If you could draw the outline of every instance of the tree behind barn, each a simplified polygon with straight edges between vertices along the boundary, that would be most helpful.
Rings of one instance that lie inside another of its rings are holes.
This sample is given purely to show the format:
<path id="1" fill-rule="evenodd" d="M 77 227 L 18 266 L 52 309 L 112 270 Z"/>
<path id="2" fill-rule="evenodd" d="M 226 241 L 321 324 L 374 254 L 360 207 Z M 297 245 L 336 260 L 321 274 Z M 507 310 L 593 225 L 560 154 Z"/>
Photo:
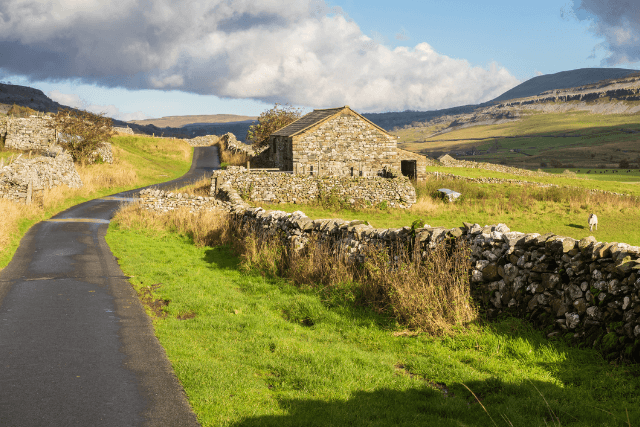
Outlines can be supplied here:
<path id="1" fill-rule="evenodd" d="M 276 103 L 274 107 L 260 114 L 257 124 L 251 125 L 247 134 L 247 141 L 251 142 L 256 151 L 268 145 L 269 135 L 295 121 L 301 117 L 301 110 L 288 105 L 281 105 Z"/>

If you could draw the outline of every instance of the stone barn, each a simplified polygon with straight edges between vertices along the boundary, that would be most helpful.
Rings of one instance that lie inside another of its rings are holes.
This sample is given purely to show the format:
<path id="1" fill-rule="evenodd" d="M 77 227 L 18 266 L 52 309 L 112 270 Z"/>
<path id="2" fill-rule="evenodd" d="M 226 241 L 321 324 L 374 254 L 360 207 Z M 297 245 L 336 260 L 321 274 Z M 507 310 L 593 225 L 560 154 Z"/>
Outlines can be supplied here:
<path id="1" fill-rule="evenodd" d="M 341 108 L 319 109 L 307 114 L 296 121 L 270 135 L 268 149 L 261 153 L 259 164 L 298 174 L 329 176 L 373 177 L 382 175 L 384 169 L 391 167 L 414 179 L 425 180 L 426 157 L 397 148 L 397 138 L 346 106 Z"/>

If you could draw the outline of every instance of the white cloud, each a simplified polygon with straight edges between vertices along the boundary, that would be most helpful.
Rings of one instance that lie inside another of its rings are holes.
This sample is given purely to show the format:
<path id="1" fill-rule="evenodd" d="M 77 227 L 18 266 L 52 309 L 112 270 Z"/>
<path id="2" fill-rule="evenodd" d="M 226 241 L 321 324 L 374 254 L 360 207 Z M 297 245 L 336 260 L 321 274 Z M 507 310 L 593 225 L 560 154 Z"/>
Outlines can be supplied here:
<path id="1" fill-rule="evenodd" d="M 323 1 L 275 0 L 148 0 L 98 1 L 45 0 L 27 3 L 20 0 L 5 0 L 0 5 L 0 54 L 16 59 L 1 66 L 12 73 L 25 75 L 38 80 L 76 78 L 84 82 L 113 87 L 118 86 L 134 89 L 178 89 L 188 92 L 234 98 L 246 98 L 314 107 L 350 106 L 358 111 L 425 110 L 481 102 L 497 96 L 519 83 L 507 70 L 494 63 L 481 67 L 437 53 L 426 43 L 392 49 L 386 46 L 383 40 L 365 36 L 357 25 L 338 8 L 331 8 Z"/>
<path id="2" fill-rule="evenodd" d="M 86 102 L 77 95 L 75 94 L 64 94 L 57 90 L 54 90 L 47 93 L 47 96 L 57 103 L 74 108 L 81 109 L 86 109 Z"/>
<path id="3" fill-rule="evenodd" d="M 87 111 L 96 114 L 103 114 L 114 119 L 125 121 L 134 120 L 141 120 L 150 118 L 140 111 L 133 113 L 126 113 L 122 112 L 114 105 L 103 105 L 89 104 L 82 98 L 75 94 L 64 94 L 57 90 L 53 90 L 46 94 L 54 101 L 62 105 Z"/>
<path id="4" fill-rule="evenodd" d="M 545 74 L 544 73 L 536 70 L 535 73 L 536 76 L 540 76 Z"/>

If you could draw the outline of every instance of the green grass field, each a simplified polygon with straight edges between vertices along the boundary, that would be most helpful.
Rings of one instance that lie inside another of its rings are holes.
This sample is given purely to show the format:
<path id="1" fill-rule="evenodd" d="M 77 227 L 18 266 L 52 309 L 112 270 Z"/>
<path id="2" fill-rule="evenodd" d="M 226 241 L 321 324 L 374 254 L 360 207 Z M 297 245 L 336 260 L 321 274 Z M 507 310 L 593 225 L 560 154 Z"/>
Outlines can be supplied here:
<path id="1" fill-rule="evenodd" d="M 542 162 L 547 163 L 554 161 L 593 168 L 603 164 L 608 168 L 616 167 L 621 160 L 633 161 L 637 163 L 640 159 L 640 150 L 637 143 L 640 139 L 640 123 L 637 115 L 629 115 L 617 114 L 613 115 L 593 114 L 583 111 L 571 111 L 564 113 L 544 113 L 527 111 L 521 119 L 504 124 L 476 126 L 456 130 L 430 137 L 435 128 L 412 128 L 400 130 L 392 133 L 398 136 L 402 148 L 425 154 L 474 149 L 481 151 L 485 151 L 493 147 L 496 151 L 490 154 L 476 155 L 462 158 L 482 162 L 503 163 L 513 166 L 531 168 L 538 168 Z M 512 152 L 517 149 L 523 153 Z"/>
<path id="2" fill-rule="evenodd" d="M 154 328 L 202 426 L 550 426 L 615 426 L 640 424 L 640 372 L 636 366 L 616 366 L 605 363 L 595 351 L 567 347 L 562 341 L 549 341 L 521 320 L 505 319 L 489 324 L 479 322 L 449 337 L 436 337 L 408 332 L 391 320 L 356 304 L 345 289 L 319 290 L 309 287 L 297 288 L 282 280 L 240 270 L 239 261 L 227 247 L 195 247 L 190 239 L 176 234 L 138 229 L 124 230 L 112 221 L 106 240 L 136 290 L 155 303 Z"/>

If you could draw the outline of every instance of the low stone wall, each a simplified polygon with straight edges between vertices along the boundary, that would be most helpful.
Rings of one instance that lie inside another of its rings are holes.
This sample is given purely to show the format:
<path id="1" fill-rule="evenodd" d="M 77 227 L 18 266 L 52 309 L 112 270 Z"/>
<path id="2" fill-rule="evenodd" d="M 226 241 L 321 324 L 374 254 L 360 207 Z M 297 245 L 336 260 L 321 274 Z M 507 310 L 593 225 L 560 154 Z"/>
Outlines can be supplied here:
<path id="1" fill-rule="evenodd" d="M 206 146 L 210 146 L 216 144 L 220 139 L 220 137 L 216 135 L 204 135 L 206 136 L 201 136 L 184 140 L 190 145 L 195 147 Z"/>
<path id="2" fill-rule="evenodd" d="M 221 141 L 224 149 L 233 153 L 234 154 L 243 153 L 251 157 L 256 155 L 257 153 L 253 148 L 251 144 L 246 144 L 237 140 L 234 134 L 229 132 L 221 137 Z M 266 147 L 261 150 L 258 153 L 264 151 Z"/>
<path id="3" fill-rule="evenodd" d="M 202 210 L 221 209 L 228 211 L 233 211 L 234 204 L 224 200 L 211 197 L 196 196 L 186 193 L 172 192 L 154 189 L 146 189 L 139 192 L 139 201 L 145 209 L 161 213 L 171 211 L 180 208 L 188 208 L 191 213 Z"/>
<path id="4" fill-rule="evenodd" d="M 92 153 L 92 159 L 96 160 L 99 157 L 103 162 L 111 164 L 113 163 L 114 159 L 112 148 L 111 144 L 107 142 L 104 142 L 99 145 L 94 153 Z"/>
<path id="5" fill-rule="evenodd" d="M 505 224 L 485 225 L 467 223 L 452 229 L 437 227 L 379 229 L 359 220 L 351 221 L 340 219 L 310 219 L 302 212 L 265 211 L 261 208 L 250 208 L 227 182 L 219 186 L 217 193 L 224 200 L 147 190 L 141 192 L 142 202 L 147 209 L 165 211 L 188 205 L 191 211 L 205 209 L 222 209 L 232 213 L 235 218 L 252 230 L 279 230 L 284 242 L 300 250 L 313 238 L 331 242 L 335 250 L 347 254 L 356 262 L 363 261 L 367 248 L 397 246 L 417 249 L 415 254 L 423 256 L 431 249 L 453 238 L 463 239 L 470 247 L 469 278 L 474 299 L 485 307 L 489 317 L 507 314 L 529 320 L 544 330 L 548 337 L 562 336 L 574 344 L 597 349 L 609 359 L 640 360 L 640 248 L 623 243 L 599 242 L 592 236 L 579 240 L 553 234 L 525 233 L 510 230 Z"/>
<path id="6" fill-rule="evenodd" d="M 450 156 L 446 156 L 444 159 L 440 160 L 441 165 L 448 167 L 458 167 L 482 169 L 522 176 L 548 177 L 554 175 L 545 172 L 531 171 L 530 170 L 490 163 L 478 162 L 463 160 L 458 160 L 454 159 Z"/>
<path id="7" fill-rule="evenodd" d="M 128 127 L 113 127 L 113 129 L 116 133 L 124 135 L 134 135 L 134 130 Z"/>
<path id="8" fill-rule="evenodd" d="M 216 196 L 218 188 L 224 185 L 234 188 L 242 197 L 257 203 L 308 203 L 323 197 L 335 197 L 353 203 L 369 204 L 373 206 L 386 202 L 390 207 L 407 208 L 417 201 L 415 189 L 406 177 L 400 177 L 391 179 L 379 178 L 320 177 L 277 172 L 270 172 L 258 170 L 248 170 L 242 167 L 230 167 L 225 170 L 214 171 L 212 178 L 211 196 Z"/>
<path id="9" fill-rule="evenodd" d="M 4 161 L 0 161 L 0 197 L 23 203 L 28 202 L 39 194 L 45 189 L 62 185 L 66 185 L 72 188 L 78 188 L 83 185 L 70 155 L 65 153 L 57 153 L 53 151 L 44 156 L 38 156 L 31 159 L 21 155 L 9 165 L 4 166 Z"/>

